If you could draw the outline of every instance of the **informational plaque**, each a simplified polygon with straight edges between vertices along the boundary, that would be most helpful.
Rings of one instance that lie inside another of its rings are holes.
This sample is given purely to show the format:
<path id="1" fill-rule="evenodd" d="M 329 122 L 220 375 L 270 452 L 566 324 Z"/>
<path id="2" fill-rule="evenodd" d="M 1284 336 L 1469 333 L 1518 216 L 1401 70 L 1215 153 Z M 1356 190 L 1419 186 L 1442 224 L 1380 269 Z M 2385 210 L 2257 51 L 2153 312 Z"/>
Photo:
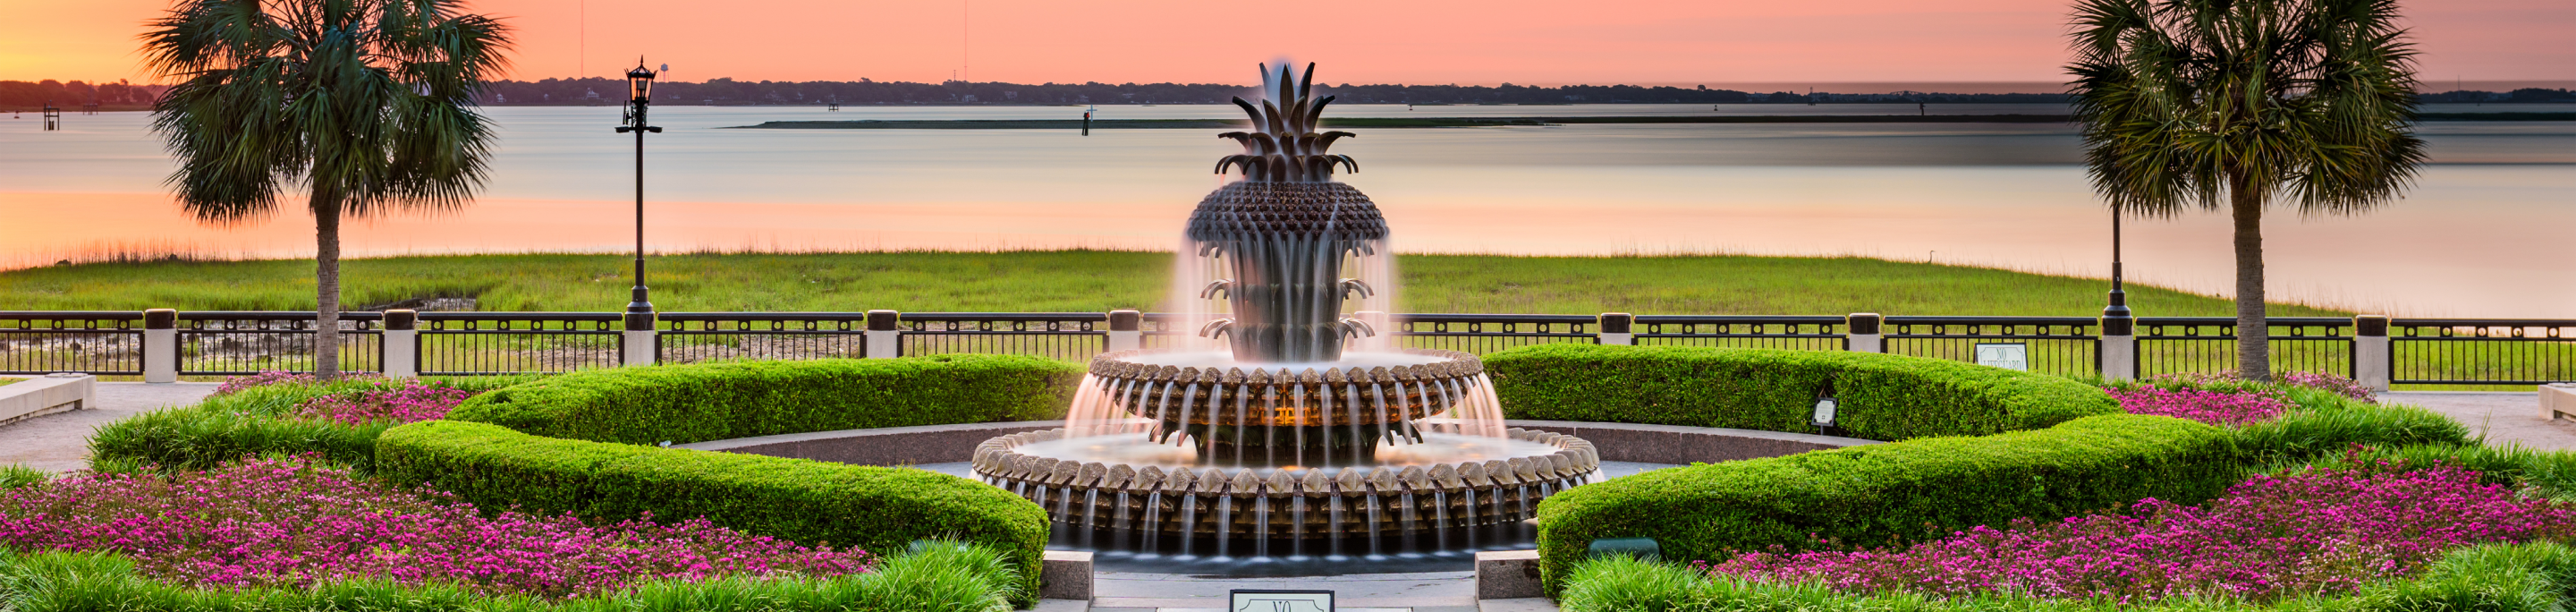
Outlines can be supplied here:
<path id="1" fill-rule="evenodd" d="M 1228 610 L 1232 612 L 1334 612 L 1334 590 L 1281 590 L 1235 589 L 1229 591 L 1230 603 Z"/>
<path id="2" fill-rule="evenodd" d="M 2026 343 L 1980 343 L 1975 346 L 1976 363 L 1982 365 L 2020 371 L 2029 371 L 2027 347 Z"/>

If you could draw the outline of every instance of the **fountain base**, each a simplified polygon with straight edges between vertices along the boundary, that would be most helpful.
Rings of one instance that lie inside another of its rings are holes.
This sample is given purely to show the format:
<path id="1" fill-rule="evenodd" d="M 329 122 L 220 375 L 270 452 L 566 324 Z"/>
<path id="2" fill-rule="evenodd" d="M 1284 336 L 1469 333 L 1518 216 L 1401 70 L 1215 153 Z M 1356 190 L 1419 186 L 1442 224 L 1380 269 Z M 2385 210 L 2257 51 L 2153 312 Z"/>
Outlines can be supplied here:
<path id="1" fill-rule="evenodd" d="M 1225 539 L 1320 539 L 1378 534 L 1428 533 L 1516 522 L 1531 518 L 1541 498 L 1597 478 L 1599 458 L 1591 443 L 1566 435 L 1513 428 L 1493 447 L 1541 451 L 1520 456 L 1452 461 L 1419 461 L 1417 457 L 1395 457 L 1404 463 L 1339 467 L 1209 467 L 1113 464 L 1044 456 L 1066 448 L 1122 445 L 1145 442 L 1140 436 L 1067 437 L 1062 429 L 1013 434 L 985 442 L 975 453 L 974 470 L 985 482 L 1010 490 L 1045 507 L 1057 523 L 1074 526 Z M 1431 433 L 1421 446 L 1475 445 L 1476 437 Z M 1381 455 L 1413 453 L 1410 448 Z"/>

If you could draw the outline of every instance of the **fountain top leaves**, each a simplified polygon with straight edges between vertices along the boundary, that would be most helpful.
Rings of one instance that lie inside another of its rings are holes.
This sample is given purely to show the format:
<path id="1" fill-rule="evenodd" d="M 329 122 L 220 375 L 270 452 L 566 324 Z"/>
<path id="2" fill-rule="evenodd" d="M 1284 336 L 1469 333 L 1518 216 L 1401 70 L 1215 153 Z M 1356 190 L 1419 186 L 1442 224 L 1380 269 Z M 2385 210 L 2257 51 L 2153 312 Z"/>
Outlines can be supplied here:
<path id="1" fill-rule="evenodd" d="M 1358 172 L 1356 162 L 1348 156 L 1328 153 L 1335 140 L 1357 136 L 1348 132 L 1337 131 L 1317 133 L 1322 112 L 1336 97 L 1311 98 L 1314 63 L 1309 64 L 1302 79 L 1291 73 L 1289 66 L 1283 64 L 1274 80 L 1266 64 L 1261 66 L 1266 91 L 1259 105 L 1238 96 L 1231 101 L 1247 113 L 1253 132 L 1228 132 L 1218 135 L 1242 143 L 1244 153 L 1221 158 L 1214 171 L 1220 174 L 1239 168 L 1247 182 L 1328 182 L 1337 168 Z"/>

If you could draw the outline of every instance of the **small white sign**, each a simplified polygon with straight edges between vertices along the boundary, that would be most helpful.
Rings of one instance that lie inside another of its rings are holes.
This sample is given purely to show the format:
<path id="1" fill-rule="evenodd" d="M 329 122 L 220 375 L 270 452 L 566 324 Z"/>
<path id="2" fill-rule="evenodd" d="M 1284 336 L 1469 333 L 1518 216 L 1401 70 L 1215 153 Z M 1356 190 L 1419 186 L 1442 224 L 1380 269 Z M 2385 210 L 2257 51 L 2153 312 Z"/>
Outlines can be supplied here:
<path id="1" fill-rule="evenodd" d="M 1230 603 L 1228 612 L 1334 612 L 1334 590 L 1281 590 L 1235 589 L 1229 591 Z"/>
<path id="2" fill-rule="evenodd" d="M 2026 343 L 1980 343 L 1975 346 L 1977 364 L 2019 371 L 2028 371 L 2027 347 Z"/>

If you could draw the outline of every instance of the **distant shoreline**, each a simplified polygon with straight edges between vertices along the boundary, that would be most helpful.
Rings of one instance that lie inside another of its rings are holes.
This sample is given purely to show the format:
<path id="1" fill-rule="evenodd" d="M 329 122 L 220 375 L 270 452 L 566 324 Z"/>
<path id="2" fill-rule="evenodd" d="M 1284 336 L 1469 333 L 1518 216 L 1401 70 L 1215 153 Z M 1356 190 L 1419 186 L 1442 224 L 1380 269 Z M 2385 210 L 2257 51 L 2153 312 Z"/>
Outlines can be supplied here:
<path id="1" fill-rule="evenodd" d="M 1402 118 L 1337 117 L 1322 120 L 1325 128 L 1416 128 L 1535 127 L 1587 124 L 1798 124 L 1821 123 L 1996 123 L 2025 124 L 2070 123 L 2073 116 L 2060 114 L 2005 114 L 1997 115 L 1772 115 L 1750 116 L 1646 116 Z M 840 120 L 836 121 L 771 121 L 749 126 L 734 126 L 721 129 L 942 129 L 967 130 L 1016 129 L 1081 129 L 1087 123 L 1081 120 Z M 1106 119 L 1087 122 L 1092 129 L 1241 129 L 1249 126 L 1245 121 L 1221 119 Z M 2576 112 L 2505 112 L 2501 113 L 2424 113 L 2419 120 L 2431 122 L 2472 121 L 2576 121 Z"/>

